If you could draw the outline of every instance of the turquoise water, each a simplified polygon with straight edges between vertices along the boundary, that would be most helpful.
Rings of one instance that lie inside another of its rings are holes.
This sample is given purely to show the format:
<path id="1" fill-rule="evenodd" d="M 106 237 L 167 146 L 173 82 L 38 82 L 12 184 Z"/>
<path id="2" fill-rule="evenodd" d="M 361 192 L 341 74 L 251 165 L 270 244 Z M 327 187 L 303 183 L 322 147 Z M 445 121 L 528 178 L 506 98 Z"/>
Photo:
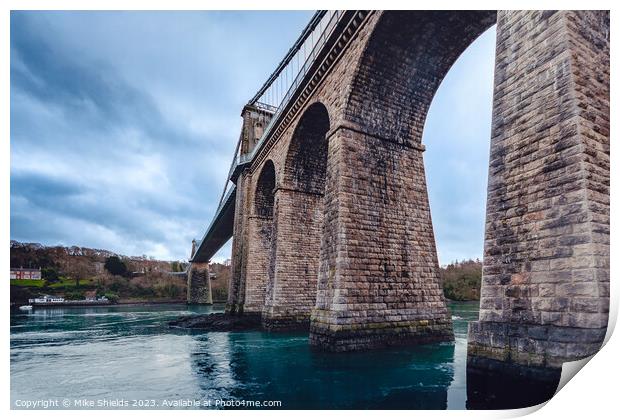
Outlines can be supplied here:
<path id="1" fill-rule="evenodd" d="M 280 408 L 361 409 L 464 409 L 466 397 L 465 375 L 467 322 L 478 318 L 478 302 L 451 304 L 456 340 L 452 343 L 422 345 L 412 348 L 343 354 L 322 353 L 310 350 L 306 333 L 223 332 L 193 333 L 167 327 L 165 322 L 182 315 L 223 311 L 223 306 L 142 305 L 90 308 L 50 308 L 11 314 L 11 406 L 16 408 L 51 400 L 48 407 L 68 408 L 120 406 L 124 408 L 195 408 L 197 400 L 203 408 L 227 406 L 252 407 L 250 401 L 279 401 Z"/>

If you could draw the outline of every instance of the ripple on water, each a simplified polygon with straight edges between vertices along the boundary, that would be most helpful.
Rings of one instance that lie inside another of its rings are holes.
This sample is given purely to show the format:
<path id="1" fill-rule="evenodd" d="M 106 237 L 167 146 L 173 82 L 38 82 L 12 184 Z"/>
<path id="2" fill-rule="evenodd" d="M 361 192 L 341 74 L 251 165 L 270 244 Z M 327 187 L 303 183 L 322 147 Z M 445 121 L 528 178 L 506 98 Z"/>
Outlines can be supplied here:
<path id="1" fill-rule="evenodd" d="M 465 392 L 463 375 L 466 352 L 467 321 L 478 318 L 474 305 L 449 304 L 454 318 L 455 342 L 350 354 L 335 354 L 310 351 L 307 333 L 271 334 L 262 332 L 204 333 L 170 329 L 166 324 L 170 319 L 194 313 L 210 313 L 211 307 L 159 306 L 138 306 L 97 308 L 90 310 L 83 308 L 57 308 L 37 314 L 11 316 L 11 398 L 118 398 L 175 399 L 181 398 L 268 399 L 281 400 L 285 408 L 440 408 L 464 406 Z M 51 371 L 54 375 L 40 375 Z"/>

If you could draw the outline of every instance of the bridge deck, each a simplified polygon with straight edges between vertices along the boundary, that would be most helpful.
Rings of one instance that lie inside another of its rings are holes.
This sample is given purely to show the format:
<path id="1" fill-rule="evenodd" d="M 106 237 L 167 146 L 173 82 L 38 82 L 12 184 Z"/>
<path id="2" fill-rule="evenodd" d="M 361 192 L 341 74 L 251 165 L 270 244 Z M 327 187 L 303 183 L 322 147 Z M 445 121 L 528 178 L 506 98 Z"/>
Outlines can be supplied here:
<path id="1" fill-rule="evenodd" d="M 233 228 L 236 193 L 236 188 L 233 186 L 227 193 L 215 214 L 215 216 L 210 225 L 207 229 L 194 255 L 191 260 L 193 262 L 208 262 L 215 254 L 233 235 Z"/>

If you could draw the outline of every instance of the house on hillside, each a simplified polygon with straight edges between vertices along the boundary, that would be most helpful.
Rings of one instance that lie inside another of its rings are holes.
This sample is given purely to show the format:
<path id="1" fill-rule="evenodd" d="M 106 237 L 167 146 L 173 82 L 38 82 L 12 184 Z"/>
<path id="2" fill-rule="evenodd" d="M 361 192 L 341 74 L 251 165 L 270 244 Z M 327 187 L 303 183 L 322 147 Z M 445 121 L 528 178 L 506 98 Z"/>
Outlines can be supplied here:
<path id="1" fill-rule="evenodd" d="M 13 280 L 41 280 L 41 268 L 11 268 L 10 273 L 10 279 Z"/>

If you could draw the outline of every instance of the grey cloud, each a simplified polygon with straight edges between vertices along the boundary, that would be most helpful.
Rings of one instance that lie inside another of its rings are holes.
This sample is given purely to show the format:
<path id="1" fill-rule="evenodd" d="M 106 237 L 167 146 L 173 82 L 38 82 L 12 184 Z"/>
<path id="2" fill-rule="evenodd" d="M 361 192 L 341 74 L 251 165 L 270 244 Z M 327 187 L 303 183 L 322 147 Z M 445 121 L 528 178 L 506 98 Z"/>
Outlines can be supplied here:
<path id="1" fill-rule="evenodd" d="M 258 78 L 263 77 L 247 68 L 247 51 L 257 50 L 251 45 L 243 45 L 238 25 L 258 23 L 257 18 L 225 14 L 146 12 L 11 12 L 11 239 L 101 247 L 123 253 L 150 253 L 161 258 L 186 258 L 192 237 L 200 237 L 216 207 L 240 127 L 239 113 L 244 102 L 259 85 Z M 255 35 L 248 44 L 264 43 L 263 56 L 252 58 L 256 68 L 262 68 L 265 73 L 276 64 L 305 23 L 309 13 L 292 13 L 288 24 L 290 40 L 284 37 L 268 44 L 270 33 L 265 32 L 263 41 Z M 241 57 L 214 37 L 236 33 L 224 41 L 240 44 Z"/>

